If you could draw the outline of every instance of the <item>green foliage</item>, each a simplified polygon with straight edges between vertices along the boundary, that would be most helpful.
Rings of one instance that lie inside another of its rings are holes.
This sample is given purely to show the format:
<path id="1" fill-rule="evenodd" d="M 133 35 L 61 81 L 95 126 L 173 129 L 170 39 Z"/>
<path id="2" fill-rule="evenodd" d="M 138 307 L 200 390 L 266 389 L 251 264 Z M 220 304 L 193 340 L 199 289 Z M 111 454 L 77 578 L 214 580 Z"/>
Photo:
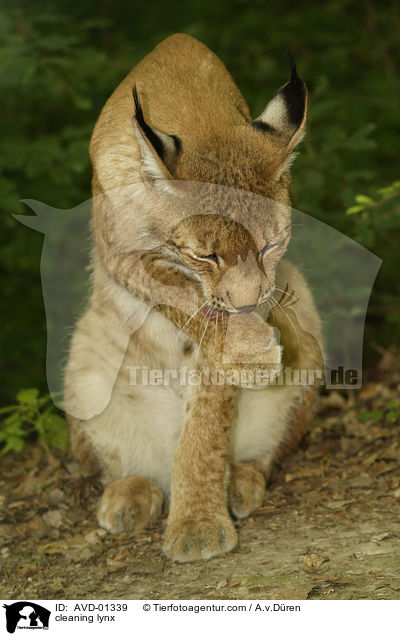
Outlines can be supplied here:
<path id="1" fill-rule="evenodd" d="M 28 439 L 34 432 L 48 453 L 51 448 L 65 449 L 68 443 L 68 426 L 65 420 L 56 413 L 50 395 L 40 397 L 38 388 L 22 389 L 16 394 L 17 404 L 0 409 L 0 415 L 5 417 L 0 423 L 0 456 L 12 451 L 17 453 L 23 450 Z"/>
<path id="2" fill-rule="evenodd" d="M 397 305 L 400 288 L 398 273 L 398 199 L 377 190 L 399 179 L 396 139 L 400 134 L 398 52 L 399 14 L 394 3 L 381 3 L 376 0 L 339 0 L 267 3 L 263 0 L 195 0 L 185 3 L 152 0 L 148 3 L 119 1 L 95 3 L 91 0 L 50 2 L 46 0 L 4 0 L 0 9 L 0 89 L 3 103 L 0 121 L 0 266 L 4 314 L 9 316 L 0 333 L 0 345 L 8 355 L 3 357 L 3 399 L 9 402 L 20 385 L 34 385 L 45 391 L 45 361 L 46 333 L 39 270 L 42 236 L 17 223 L 9 214 L 25 210 L 19 199 L 34 198 L 61 209 L 73 207 L 90 197 L 90 166 L 88 147 L 91 131 L 103 104 L 127 72 L 162 39 L 179 30 L 194 35 L 211 47 L 228 66 L 256 117 L 279 86 L 287 80 L 289 71 L 285 45 L 292 49 L 309 90 L 308 132 L 293 168 L 293 204 L 301 210 L 335 227 L 371 249 L 384 260 L 370 303 L 368 335 L 383 345 L 394 340 L 398 317 Z"/>
<path id="3" fill-rule="evenodd" d="M 398 250 L 400 231 L 400 181 L 398 180 L 385 187 L 371 189 L 369 195 L 359 194 L 355 196 L 354 204 L 346 210 L 346 215 L 350 217 L 352 224 L 349 231 L 353 237 L 367 248 L 383 256 L 383 265 L 379 277 L 380 284 L 373 294 L 371 313 L 378 317 L 385 326 L 385 331 L 394 337 L 394 333 L 400 331 L 400 310 L 398 301 L 399 291 L 398 262 Z M 386 345 L 390 342 L 386 338 Z M 384 341 L 384 335 L 380 341 Z"/>
<path id="4" fill-rule="evenodd" d="M 353 234 L 356 239 L 365 246 L 372 249 L 376 247 L 382 240 L 386 240 L 400 231 L 400 181 L 394 181 L 391 185 L 377 189 L 374 197 L 365 195 L 356 195 L 354 204 L 346 210 L 346 215 L 356 215 L 354 218 Z"/>
<path id="5" fill-rule="evenodd" d="M 387 405 L 385 409 L 375 409 L 371 411 L 366 411 L 356 416 L 361 421 L 365 421 L 377 423 L 383 423 L 391 425 L 395 425 L 400 423 L 400 401 L 394 400 L 390 400 Z"/>

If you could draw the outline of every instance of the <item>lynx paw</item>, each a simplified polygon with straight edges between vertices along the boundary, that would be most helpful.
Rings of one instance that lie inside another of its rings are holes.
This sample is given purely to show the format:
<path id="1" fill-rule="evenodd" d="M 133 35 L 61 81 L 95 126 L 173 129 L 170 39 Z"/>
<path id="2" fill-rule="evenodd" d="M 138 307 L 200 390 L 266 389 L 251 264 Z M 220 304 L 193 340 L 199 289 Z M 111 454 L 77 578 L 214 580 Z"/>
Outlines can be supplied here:
<path id="1" fill-rule="evenodd" d="M 260 365 L 279 364 L 281 357 L 281 351 L 279 345 L 279 340 L 280 334 L 274 327 L 267 323 L 258 314 L 239 314 L 232 314 L 229 318 L 225 340 L 222 361 L 227 364 L 233 364 L 237 363 L 241 365 L 254 364 Z"/>
<path id="2" fill-rule="evenodd" d="M 120 479 L 106 486 L 98 507 L 98 519 L 99 525 L 114 534 L 148 526 L 152 524 L 160 515 L 163 501 L 163 496 L 159 488 L 151 481 L 142 477 L 133 476 Z"/>
<path id="3" fill-rule="evenodd" d="M 229 491 L 230 510 L 235 517 L 240 518 L 245 518 L 256 509 L 261 506 L 265 491 L 266 483 L 263 475 L 251 465 L 246 463 L 233 463 L 231 467 L 231 477 Z"/>
<path id="4" fill-rule="evenodd" d="M 208 517 L 171 521 L 168 525 L 164 539 L 163 552 L 170 558 L 177 561 L 184 562 L 210 558 L 219 554 L 230 551 L 237 545 L 237 534 L 233 525 L 232 521 L 229 517 L 221 516 L 216 518 Z"/>

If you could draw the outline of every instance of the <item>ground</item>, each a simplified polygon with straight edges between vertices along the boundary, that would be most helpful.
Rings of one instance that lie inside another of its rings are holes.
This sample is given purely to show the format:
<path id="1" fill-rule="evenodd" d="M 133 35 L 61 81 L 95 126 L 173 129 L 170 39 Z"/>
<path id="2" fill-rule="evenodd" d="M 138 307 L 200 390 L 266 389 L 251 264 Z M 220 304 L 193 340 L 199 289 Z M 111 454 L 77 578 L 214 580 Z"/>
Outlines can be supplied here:
<path id="1" fill-rule="evenodd" d="M 298 451 L 275 470 L 262 507 L 248 519 L 238 523 L 240 542 L 234 551 L 206 562 L 179 564 L 168 561 L 161 552 L 161 538 L 166 516 L 152 529 L 128 535 L 112 536 L 97 527 L 94 508 L 102 487 L 97 481 L 80 478 L 73 458 L 67 454 L 46 455 L 39 445 L 33 443 L 19 456 L 9 455 L 2 459 L 2 474 L 0 478 L 0 599 L 263 599 L 400 599 L 400 461 L 400 424 L 396 416 L 399 403 L 400 362 L 398 354 L 385 352 L 372 378 L 360 391 L 334 392 L 322 396 L 320 409 L 311 429 Z"/>

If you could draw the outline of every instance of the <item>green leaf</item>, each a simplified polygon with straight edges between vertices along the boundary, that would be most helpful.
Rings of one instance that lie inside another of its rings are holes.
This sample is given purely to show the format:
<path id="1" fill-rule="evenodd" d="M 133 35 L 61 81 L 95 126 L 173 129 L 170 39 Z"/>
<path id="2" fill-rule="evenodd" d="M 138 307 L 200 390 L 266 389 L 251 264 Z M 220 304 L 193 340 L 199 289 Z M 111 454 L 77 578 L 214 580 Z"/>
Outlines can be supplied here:
<path id="1" fill-rule="evenodd" d="M 370 416 L 371 414 L 371 419 L 373 419 L 373 421 L 378 422 L 382 420 L 383 418 L 383 410 L 381 409 L 378 409 L 371 411 Z"/>
<path id="2" fill-rule="evenodd" d="M 364 206 L 360 205 L 355 205 L 350 207 L 346 210 L 346 214 L 349 215 L 356 214 L 363 210 L 364 210 Z"/>
<path id="3" fill-rule="evenodd" d="M 32 389 L 24 389 L 19 391 L 16 396 L 17 400 L 22 404 L 26 404 L 31 406 L 36 405 L 37 398 L 39 394 L 39 390 L 34 388 L 30 388 Z"/>
<path id="4" fill-rule="evenodd" d="M 399 416 L 398 412 L 394 410 L 390 410 L 390 411 L 386 413 L 385 419 L 387 423 L 392 424 L 396 423 L 396 420 L 397 422 Z"/>
<path id="5" fill-rule="evenodd" d="M 23 415 L 20 408 L 19 408 L 5 419 L 2 423 L 2 429 L 12 432 L 17 431 L 21 426 L 24 420 Z"/>
<path id="6" fill-rule="evenodd" d="M 39 397 L 38 388 L 20 390 L 17 397 L 19 403 L 15 406 L 5 407 L 1 412 L 7 416 L 0 423 L 0 444 L 2 444 L 1 455 L 11 452 L 20 452 L 24 447 L 27 437 L 35 431 L 48 452 L 51 447 L 65 449 L 68 443 L 68 426 L 65 419 L 54 413 L 55 408 L 49 394 Z"/>
<path id="7" fill-rule="evenodd" d="M 379 422 L 379 421 L 383 420 L 384 413 L 382 409 L 378 409 L 371 411 L 367 411 L 357 415 L 357 419 L 361 421 L 365 421 L 372 420 L 375 422 Z"/>
<path id="8" fill-rule="evenodd" d="M 46 395 L 37 400 L 37 405 L 41 407 L 42 406 L 52 401 L 52 396 L 49 394 Z"/>
<path id="9" fill-rule="evenodd" d="M 4 407 L 0 409 L 0 415 L 8 413 L 13 412 L 19 408 L 18 405 L 11 405 L 13 406 Z"/>
<path id="10" fill-rule="evenodd" d="M 66 448 L 69 440 L 69 432 L 68 425 L 65 419 L 56 414 L 53 413 L 48 415 L 44 421 L 44 429 L 45 431 L 44 436 L 48 446 L 58 448 L 62 450 Z"/>
<path id="11" fill-rule="evenodd" d="M 375 201 L 370 197 L 366 195 L 357 195 L 355 198 L 356 203 L 361 205 L 365 207 L 366 206 L 371 206 L 375 204 Z"/>
<path id="12" fill-rule="evenodd" d="M 9 452 L 13 451 L 17 453 L 21 452 L 25 445 L 25 442 L 23 438 L 16 436 L 9 436 L 4 447 L 0 452 L 0 456 L 4 455 Z"/>

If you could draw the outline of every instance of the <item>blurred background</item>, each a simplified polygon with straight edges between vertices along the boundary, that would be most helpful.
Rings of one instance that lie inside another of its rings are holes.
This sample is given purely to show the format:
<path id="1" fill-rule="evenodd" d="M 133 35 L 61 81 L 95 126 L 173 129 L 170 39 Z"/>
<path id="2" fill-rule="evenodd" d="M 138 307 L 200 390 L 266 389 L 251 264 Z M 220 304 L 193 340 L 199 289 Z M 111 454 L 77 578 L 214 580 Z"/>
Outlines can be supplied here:
<path id="1" fill-rule="evenodd" d="M 0 10 L 0 87 L 2 114 L 0 121 L 0 260 L 2 301 L 4 317 L 1 333 L 1 402 L 11 404 L 20 388 L 33 387 L 47 393 L 45 366 L 46 326 L 40 277 L 40 260 L 43 236 L 16 222 L 10 213 L 32 213 L 19 199 L 35 198 L 57 208 L 72 208 L 90 197 L 91 174 L 88 147 L 91 131 L 104 102 L 128 71 L 160 41 L 174 32 L 187 32 L 207 44 L 225 63 L 248 102 L 253 116 L 257 116 L 278 87 L 288 80 L 289 72 L 286 47 L 290 47 L 296 58 L 299 72 L 306 82 L 310 93 L 308 131 L 293 168 L 293 205 L 351 237 L 383 259 L 369 305 L 365 344 L 365 365 L 372 365 L 378 353 L 391 346 L 399 346 L 399 287 L 400 174 L 398 156 L 400 133 L 400 101 L 399 58 L 400 8 L 396 2 L 333 0 L 304 2 L 255 0 L 193 0 L 185 2 L 107 0 L 53 1 L 3 0 Z"/>

